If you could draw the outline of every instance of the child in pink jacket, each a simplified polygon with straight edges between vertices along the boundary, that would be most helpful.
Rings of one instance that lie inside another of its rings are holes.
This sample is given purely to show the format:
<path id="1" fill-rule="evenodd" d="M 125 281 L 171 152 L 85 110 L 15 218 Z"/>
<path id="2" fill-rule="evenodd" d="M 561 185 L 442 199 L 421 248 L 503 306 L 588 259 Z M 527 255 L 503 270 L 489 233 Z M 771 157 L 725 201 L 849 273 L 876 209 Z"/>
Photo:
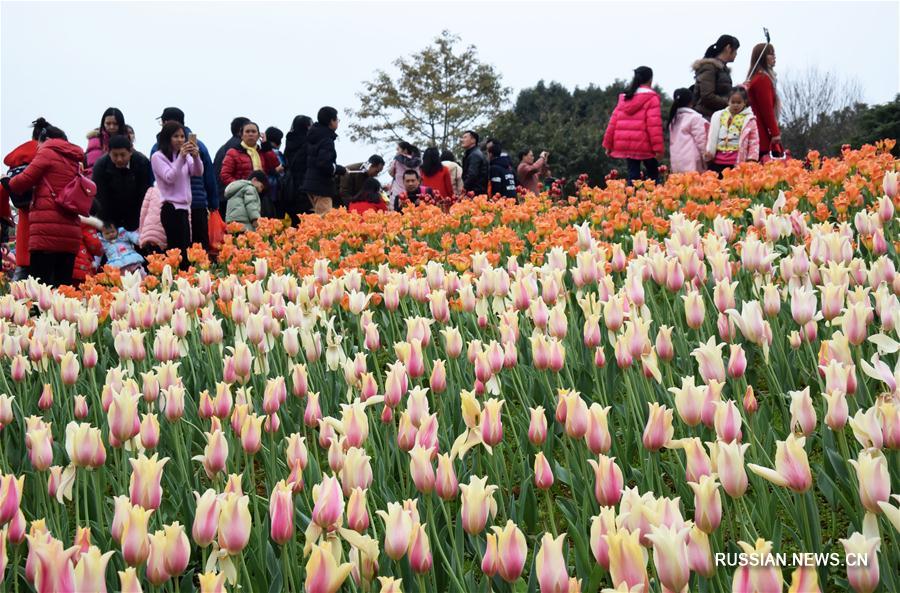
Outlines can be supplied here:
<path id="1" fill-rule="evenodd" d="M 669 116 L 669 146 L 671 169 L 673 173 L 694 172 L 701 172 L 706 170 L 704 156 L 707 140 L 709 123 L 703 118 L 701 114 L 693 109 L 693 94 L 691 90 L 684 88 L 679 88 L 674 92 L 673 101 Z"/>
<path id="2" fill-rule="evenodd" d="M 747 90 L 742 87 L 733 87 L 730 92 L 728 108 L 712 113 L 705 157 L 710 169 L 719 173 L 742 162 L 759 160 L 759 134 L 755 117 L 749 105 Z"/>
<path id="3" fill-rule="evenodd" d="M 660 100 L 659 96 L 652 88 L 653 71 L 649 67 L 641 66 L 634 70 L 634 77 L 626 91 L 620 95 L 604 135 L 603 145 L 611 157 L 626 159 L 629 185 L 640 176 L 642 162 L 646 171 L 646 178 L 657 181 L 659 164 L 656 157 L 661 157 L 664 152 L 664 144 Z"/>

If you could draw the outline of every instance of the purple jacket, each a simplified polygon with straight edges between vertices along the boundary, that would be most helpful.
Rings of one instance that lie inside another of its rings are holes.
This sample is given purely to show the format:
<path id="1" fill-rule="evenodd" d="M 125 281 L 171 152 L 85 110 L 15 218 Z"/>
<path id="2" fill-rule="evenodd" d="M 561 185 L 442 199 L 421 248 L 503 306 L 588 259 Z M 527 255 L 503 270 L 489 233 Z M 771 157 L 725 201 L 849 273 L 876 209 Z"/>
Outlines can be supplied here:
<path id="1" fill-rule="evenodd" d="M 191 156 L 179 154 L 174 161 L 170 161 L 162 152 L 158 151 L 151 156 L 151 166 L 162 201 L 172 203 L 177 209 L 190 210 L 192 199 L 192 193 L 190 180 L 191 176 L 199 177 L 203 175 L 203 165 L 201 159 L 195 159 Z"/>

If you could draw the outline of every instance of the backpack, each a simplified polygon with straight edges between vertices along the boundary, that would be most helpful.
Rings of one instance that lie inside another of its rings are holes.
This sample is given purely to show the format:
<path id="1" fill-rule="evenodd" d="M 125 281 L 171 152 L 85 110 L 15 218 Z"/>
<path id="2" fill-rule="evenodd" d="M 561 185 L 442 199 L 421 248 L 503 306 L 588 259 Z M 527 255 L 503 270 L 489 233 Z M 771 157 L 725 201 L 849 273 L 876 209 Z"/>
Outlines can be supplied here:
<path id="1" fill-rule="evenodd" d="M 29 190 L 21 194 L 16 194 L 10 191 L 8 187 L 7 188 L 8 192 L 13 206 L 18 210 L 24 209 L 27 210 L 31 205 L 33 198 L 32 190 Z M 27 166 L 27 163 L 10 168 L 6 176 L 11 179 L 13 177 L 23 172 Z"/>
<path id="2" fill-rule="evenodd" d="M 61 192 L 56 193 L 44 177 L 44 181 L 57 207 L 67 213 L 85 216 L 89 214 L 98 189 L 93 181 L 84 175 L 82 166 L 79 164 L 75 175 L 71 181 L 65 186 Z"/>

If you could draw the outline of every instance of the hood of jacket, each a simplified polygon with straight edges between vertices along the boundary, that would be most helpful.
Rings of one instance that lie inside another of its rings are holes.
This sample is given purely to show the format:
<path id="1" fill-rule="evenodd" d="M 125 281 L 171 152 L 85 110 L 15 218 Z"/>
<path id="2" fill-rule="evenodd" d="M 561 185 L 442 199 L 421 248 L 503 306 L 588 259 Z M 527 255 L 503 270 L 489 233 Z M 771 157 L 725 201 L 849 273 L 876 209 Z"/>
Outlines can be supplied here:
<path id="1" fill-rule="evenodd" d="M 93 129 L 86 133 L 86 138 L 89 139 L 100 137 L 100 130 L 98 129 Z"/>
<path id="2" fill-rule="evenodd" d="M 620 96 L 620 107 L 626 114 L 631 115 L 638 113 L 650 99 L 658 94 L 654 91 L 646 87 L 639 87 L 631 99 L 626 99 L 623 92 Z"/>
<path id="3" fill-rule="evenodd" d="M 46 141 L 41 145 L 40 150 L 51 150 L 66 159 L 80 163 L 84 158 L 84 152 L 80 147 L 65 140 L 59 139 L 51 139 Z"/>
<path id="4" fill-rule="evenodd" d="M 421 158 L 415 156 L 409 157 L 402 154 L 397 154 L 394 158 L 401 164 L 408 169 L 416 169 L 420 167 L 422 162 Z"/>
<path id="5" fill-rule="evenodd" d="M 322 125 L 317 122 L 309 130 L 306 137 L 307 143 L 314 145 L 324 140 L 329 138 L 333 140 L 337 138 L 337 133 L 327 127 Z"/>
<path id="6" fill-rule="evenodd" d="M 30 140 L 18 146 L 6 155 L 3 162 L 8 167 L 17 167 L 31 162 L 36 154 L 39 144 L 36 140 Z"/>
<path id="7" fill-rule="evenodd" d="M 228 185 L 225 190 L 225 195 L 227 199 L 239 193 L 243 190 L 248 186 L 252 185 L 250 180 L 236 180 Z"/>
<path id="8" fill-rule="evenodd" d="M 703 58 L 697 60 L 692 64 L 692 68 L 695 72 L 699 72 L 702 69 L 716 69 L 729 71 L 728 66 L 720 60 L 716 58 Z"/>
<path id="9" fill-rule="evenodd" d="M 491 166 L 497 166 L 502 167 L 505 169 L 513 170 L 512 169 L 511 161 L 507 153 L 502 153 L 501 155 L 495 158 L 490 161 Z"/>

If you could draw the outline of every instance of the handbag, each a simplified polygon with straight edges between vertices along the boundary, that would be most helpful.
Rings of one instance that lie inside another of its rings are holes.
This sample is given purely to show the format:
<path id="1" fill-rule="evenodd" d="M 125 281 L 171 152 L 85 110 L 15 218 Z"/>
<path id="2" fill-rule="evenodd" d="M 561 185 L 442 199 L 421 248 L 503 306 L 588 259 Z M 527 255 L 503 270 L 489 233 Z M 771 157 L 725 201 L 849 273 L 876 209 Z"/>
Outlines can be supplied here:
<path id="1" fill-rule="evenodd" d="M 218 210 L 216 210 L 209 214 L 208 223 L 208 234 L 210 250 L 214 252 L 218 252 L 222 245 L 226 231 L 226 226 Z"/>
<path id="2" fill-rule="evenodd" d="M 89 215 L 97 191 L 96 184 L 83 174 L 83 167 L 79 162 L 75 175 L 59 193 L 55 192 L 44 176 L 44 181 L 57 207 L 68 213 L 83 216 Z"/>

